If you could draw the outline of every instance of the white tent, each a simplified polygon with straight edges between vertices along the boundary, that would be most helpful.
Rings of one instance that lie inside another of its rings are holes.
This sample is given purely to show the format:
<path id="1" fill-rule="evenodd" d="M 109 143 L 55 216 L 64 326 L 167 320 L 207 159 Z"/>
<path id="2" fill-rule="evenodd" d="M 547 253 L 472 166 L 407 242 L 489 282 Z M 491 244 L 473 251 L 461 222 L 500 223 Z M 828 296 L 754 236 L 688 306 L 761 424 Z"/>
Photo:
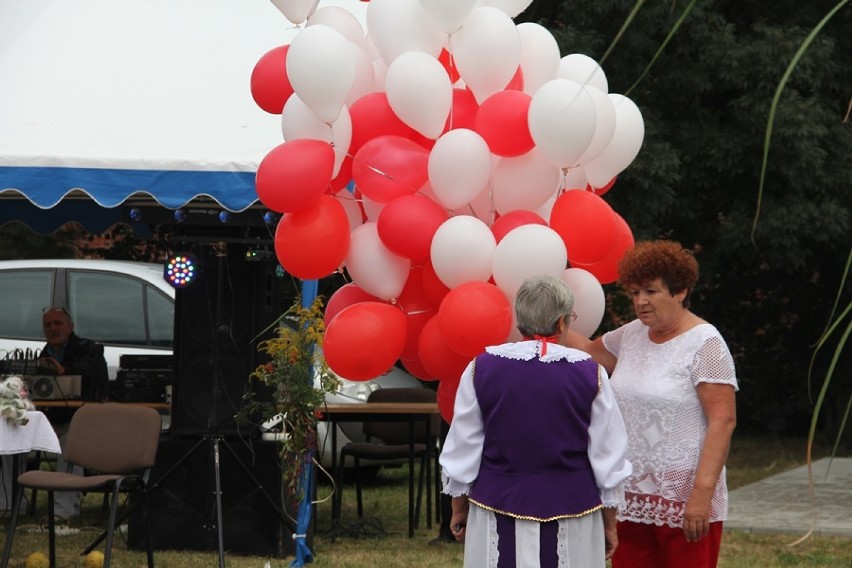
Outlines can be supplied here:
<path id="1" fill-rule="evenodd" d="M 254 176 L 260 160 L 282 141 L 279 118 L 260 109 L 251 97 L 250 78 L 255 64 L 268 50 L 289 42 L 299 29 L 266 0 L 0 0 L 0 223 L 9 221 L 11 216 L 64 207 L 64 215 L 82 214 L 85 207 L 113 208 L 141 195 L 173 210 L 190 202 L 207 201 L 230 211 L 242 211 L 255 204 Z M 342 5 L 364 21 L 367 4 L 353 0 L 323 0 L 319 5 Z"/>

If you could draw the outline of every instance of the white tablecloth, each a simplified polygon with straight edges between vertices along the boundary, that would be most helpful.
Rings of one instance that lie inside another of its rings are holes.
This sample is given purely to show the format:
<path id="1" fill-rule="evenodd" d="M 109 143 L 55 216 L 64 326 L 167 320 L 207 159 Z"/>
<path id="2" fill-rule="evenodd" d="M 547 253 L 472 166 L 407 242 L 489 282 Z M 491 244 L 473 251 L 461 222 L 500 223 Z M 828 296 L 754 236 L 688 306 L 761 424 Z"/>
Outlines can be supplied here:
<path id="1" fill-rule="evenodd" d="M 0 420 L 0 454 L 7 455 L 25 453 L 36 450 L 57 453 L 61 452 L 59 441 L 52 427 L 44 413 L 37 411 L 29 411 L 28 415 L 29 421 L 27 425 L 15 425 L 4 419 Z"/>
<path id="2" fill-rule="evenodd" d="M 29 421 L 27 425 L 18 425 L 11 423 L 4 419 L 0 419 L 0 455 L 2 459 L 0 466 L 0 505 L 0 511 L 10 510 L 14 470 L 14 455 L 25 454 L 35 450 L 56 453 L 60 453 L 60 446 L 58 438 L 46 416 L 41 411 L 29 411 L 28 415 Z"/>

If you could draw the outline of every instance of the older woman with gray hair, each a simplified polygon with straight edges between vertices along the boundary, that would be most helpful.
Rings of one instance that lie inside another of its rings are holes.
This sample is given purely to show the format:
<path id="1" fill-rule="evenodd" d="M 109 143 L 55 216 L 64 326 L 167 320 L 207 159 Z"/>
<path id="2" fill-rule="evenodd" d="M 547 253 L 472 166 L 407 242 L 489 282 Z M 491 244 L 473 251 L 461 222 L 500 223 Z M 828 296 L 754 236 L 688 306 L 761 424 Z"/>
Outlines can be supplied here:
<path id="1" fill-rule="evenodd" d="M 490 347 L 469 364 L 462 375 L 455 400 L 453 421 L 440 457 L 445 492 L 453 497 L 451 528 L 457 540 L 465 542 L 464 564 L 465 568 L 518 566 L 547 568 L 561 566 L 603 567 L 617 546 L 614 511 L 623 499 L 623 482 L 633 470 L 626 458 L 627 435 L 605 371 L 583 351 L 559 345 L 573 318 L 573 295 L 566 282 L 550 276 L 537 276 L 524 281 L 515 299 L 516 321 L 524 340 Z"/>

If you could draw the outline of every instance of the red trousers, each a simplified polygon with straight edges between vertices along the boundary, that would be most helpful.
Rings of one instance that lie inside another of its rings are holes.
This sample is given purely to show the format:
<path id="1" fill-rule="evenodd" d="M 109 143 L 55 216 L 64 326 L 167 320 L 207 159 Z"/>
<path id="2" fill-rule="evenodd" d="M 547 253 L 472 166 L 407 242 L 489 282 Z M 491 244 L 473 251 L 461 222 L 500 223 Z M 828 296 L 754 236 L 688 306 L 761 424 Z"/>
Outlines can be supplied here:
<path id="1" fill-rule="evenodd" d="M 617 529 L 619 543 L 612 561 L 612 568 L 716 568 L 720 549 L 723 522 L 710 523 L 709 534 L 697 542 L 690 543 L 686 541 L 682 529 L 659 525 L 625 522 L 618 522 Z"/>

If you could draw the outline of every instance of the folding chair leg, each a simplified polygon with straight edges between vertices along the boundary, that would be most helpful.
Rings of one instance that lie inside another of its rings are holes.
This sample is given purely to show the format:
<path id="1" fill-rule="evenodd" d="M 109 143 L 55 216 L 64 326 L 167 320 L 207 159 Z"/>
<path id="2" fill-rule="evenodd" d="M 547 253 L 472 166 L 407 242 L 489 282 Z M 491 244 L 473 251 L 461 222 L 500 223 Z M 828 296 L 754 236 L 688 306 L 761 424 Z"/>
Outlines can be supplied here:
<path id="1" fill-rule="evenodd" d="M 5 568 L 8 564 L 10 558 L 14 535 L 19 514 L 19 509 L 23 494 L 23 487 L 17 486 L 13 495 L 12 508 L 12 512 L 9 525 L 7 529 L 6 539 L 1 566 Z"/>
<path id="2" fill-rule="evenodd" d="M 360 459 L 355 457 L 356 485 L 357 515 L 358 519 L 363 519 L 363 506 L 362 495 L 361 478 Z"/>
<path id="3" fill-rule="evenodd" d="M 336 479 L 336 491 L 332 498 L 332 519 L 333 523 L 339 523 L 342 515 L 342 504 L 345 470 L 345 454 L 341 453 L 340 458 L 340 462 L 337 466 Z"/>
<path id="4" fill-rule="evenodd" d="M 145 533 L 147 562 L 148 562 L 148 568 L 154 568 L 153 549 L 153 544 L 151 534 L 151 529 L 149 509 L 148 491 L 147 489 L 142 491 L 142 497 L 143 501 L 142 506 L 142 513 Z"/>
<path id="5" fill-rule="evenodd" d="M 49 542 L 49 564 L 50 568 L 56 568 L 55 539 L 56 541 L 55 529 L 54 492 L 50 490 L 46 491 L 47 497 L 48 520 Z"/>
<path id="6" fill-rule="evenodd" d="M 116 522 L 118 498 L 119 497 L 120 485 L 117 483 L 113 491 L 109 515 L 109 523 L 107 527 L 107 533 L 104 552 L 103 568 L 109 568 L 111 560 L 111 555 L 114 531 Z"/>
<path id="7" fill-rule="evenodd" d="M 426 462 L 425 456 L 420 465 L 418 477 L 418 486 L 414 517 L 414 528 L 418 529 L 420 525 L 419 524 L 424 488 L 424 484 L 426 469 L 424 466 Z M 431 529 L 431 519 L 429 519 L 428 525 Z M 427 514 L 431 515 L 431 511 Z M 429 496 L 427 500 L 431 497 Z"/>

